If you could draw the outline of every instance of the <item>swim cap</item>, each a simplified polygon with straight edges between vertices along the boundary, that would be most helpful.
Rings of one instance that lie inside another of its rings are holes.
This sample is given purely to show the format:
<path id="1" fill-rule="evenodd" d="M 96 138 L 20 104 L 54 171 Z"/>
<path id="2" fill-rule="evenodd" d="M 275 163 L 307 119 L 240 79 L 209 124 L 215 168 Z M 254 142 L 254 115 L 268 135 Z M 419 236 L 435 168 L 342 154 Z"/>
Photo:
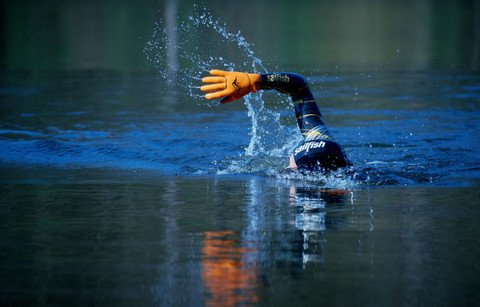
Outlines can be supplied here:
<path id="1" fill-rule="evenodd" d="M 328 140 L 316 140 L 303 143 L 294 150 L 294 159 L 299 169 L 316 170 L 336 170 L 341 167 L 346 167 L 350 164 L 342 148 L 336 142 Z"/>

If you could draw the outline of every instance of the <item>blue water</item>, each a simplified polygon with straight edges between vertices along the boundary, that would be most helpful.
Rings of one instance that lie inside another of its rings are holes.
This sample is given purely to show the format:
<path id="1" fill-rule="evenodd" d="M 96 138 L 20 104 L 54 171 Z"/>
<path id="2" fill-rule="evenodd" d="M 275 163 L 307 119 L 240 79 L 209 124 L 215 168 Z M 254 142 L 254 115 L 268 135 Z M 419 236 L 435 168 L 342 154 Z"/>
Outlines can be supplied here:
<path id="1" fill-rule="evenodd" d="M 20 168 L 29 174 L 13 172 L 12 177 L 2 177 L 3 181 L 17 181 L 44 180 L 48 174 L 31 175 L 37 168 L 68 169 L 73 173 L 83 169 L 120 171 L 128 177 L 141 173 L 150 176 L 177 175 L 258 174 L 262 176 L 282 177 L 279 173 L 287 164 L 289 152 L 301 141 L 289 100 L 272 93 L 227 105 L 202 105 L 201 99 L 188 97 L 169 97 L 161 93 L 140 93 L 149 85 L 157 89 L 160 82 L 154 75 L 126 76 L 111 74 L 63 74 L 47 73 L 38 77 L 43 80 L 63 78 L 53 89 L 51 84 L 27 86 L 25 81 L 12 79 L 23 86 L 14 88 L 4 84 L 2 90 L 2 119 L 0 127 L 0 160 L 5 170 Z M 480 77 L 475 74 L 435 72 L 377 72 L 369 74 L 359 73 L 308 76 L 326 122 L 337 141 L 343 145 L 354 166 L 354 173 L 347 176 L 352 186 L 399 185 L 469 186 L 479 178 L 480 155 L 478 149 L 480 141 L 476 128 L 480 123 Z M 257 113 L 248 116 L 249 105 Z M 262 108 L 255 106 L 260 100 Z M 131 102 L 141 101 L 136 105 Z"/>
<path id="2" fill-rule="evenodd" d="M 252 45 L 239 33 L 233 34 L 226 23 L 213 17 L 206 8 L 195 6 L 195 15 L 176 19 L 176 27 L 161 19 L 157 22 L 142 53 L 155 69 L 155 73 L 61 72 L 38 72 L 34 73 L 6 72 L 0 82 L 0 93 L 2 97 L 0 129 L 0 162 L 5 170 L 24 169 L 29 175 L 22 177 L 23 172 L 13 171 L 13 177 L 1 178 L 5 181 L 43 180 L 46 174 L 30 175 L 37 168 L 80 170 L 114 170 L 131 177 L 141 173 L 151 176 L 176 175 L 188 176 L 253 174 L 281 178 L 280 172 L 287 164 L 291 150 L 301 142 L 289 97 L 271 92 L 262 92 L 224 106 L 205 99 L 199 89 L 201 79 L 211 68 L 232 69 L 253 72 L 282 71 L 281 67 L 256 57 Z M 479 178 L 479 135 L 476 130 L 480 121 L 480 76 L 473 71 L 405 70 L 394 69 L 388 65 L 351 68 L 297 66 L 294 72 L 303 74 L 309 81 L 327 125 L 338 142 L 343 145 L 355 168 L 347 174 L 336 174 L 346 180 L 344 184 L 349 187 L 385 185 L 469 186 Z M 329 179 L 314 175 L 311 179 L 328 185 Z"/>

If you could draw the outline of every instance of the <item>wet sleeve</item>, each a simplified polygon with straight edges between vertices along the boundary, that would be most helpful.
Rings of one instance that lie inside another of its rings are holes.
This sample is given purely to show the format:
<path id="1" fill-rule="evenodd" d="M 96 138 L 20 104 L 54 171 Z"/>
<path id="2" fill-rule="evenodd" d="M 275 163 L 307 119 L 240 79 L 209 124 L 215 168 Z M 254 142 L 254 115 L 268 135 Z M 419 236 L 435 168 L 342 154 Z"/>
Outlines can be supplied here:
<path id="1" fill-rule="evenodd" d="M 297 122 L 301 131 L 305 138 L 310 137 L 315 137 L 312 134 L 330 139 L 332 139 L 323 121 L 321 113 L 305 78 L 299 74 L 289 73 L 269 73 L 265 74 L 261 74 L 262 82 L 261 90 L 269 90 L 273 89 L 283 93 L 289 94 L 293 100 Z"/>

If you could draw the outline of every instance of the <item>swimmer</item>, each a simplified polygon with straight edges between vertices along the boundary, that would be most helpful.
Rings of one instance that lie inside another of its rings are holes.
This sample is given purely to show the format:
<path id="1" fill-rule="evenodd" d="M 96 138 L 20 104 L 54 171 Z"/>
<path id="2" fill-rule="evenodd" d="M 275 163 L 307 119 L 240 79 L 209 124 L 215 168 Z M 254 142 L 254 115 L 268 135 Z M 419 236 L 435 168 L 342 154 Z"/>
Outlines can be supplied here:
<path id="1" fill-rule="evenodd" d="M 322 116 L 305 78 L 298 74 L 290 73 L 276 73 L 256 74 L 230 71 L 210 70 L 211 76 L 203 78 L 202 82 L 208 84 L 202 86 L 201 90 L 208 93 L 204 96 L 208 99 L 215 99 L 222 98 L 221 105 L 241 98 L 249 93 L 261 90 L 276 90 L 282 93 L 289 94 L 293 101 L 298 125 L 305 141 L 292 151 L 286 171 L 294 172 L 311 171 L 328 171 L 352 166 L 342 147 L 334 140 L 323 121 Z"/>

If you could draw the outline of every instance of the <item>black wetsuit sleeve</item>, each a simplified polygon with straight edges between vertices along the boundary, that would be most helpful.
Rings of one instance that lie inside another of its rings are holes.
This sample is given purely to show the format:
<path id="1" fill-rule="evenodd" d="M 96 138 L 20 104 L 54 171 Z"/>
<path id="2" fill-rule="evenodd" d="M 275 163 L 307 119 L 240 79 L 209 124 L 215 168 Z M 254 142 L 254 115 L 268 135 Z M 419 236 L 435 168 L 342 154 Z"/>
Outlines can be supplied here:
<path id="1" fill-rule="evenodd" d="M 293 101 L 298 125 L 302 134 L 306 141 L 318 139 L 332 139 L 330 134 L 323 121 L 321 113 L 305 78 L 299 74 L 289 73 L 267 73 L 265 74 L 261 74 L 262 82 L 261 90 L 269 90 L 273 89 L 290 95 Z"/>

